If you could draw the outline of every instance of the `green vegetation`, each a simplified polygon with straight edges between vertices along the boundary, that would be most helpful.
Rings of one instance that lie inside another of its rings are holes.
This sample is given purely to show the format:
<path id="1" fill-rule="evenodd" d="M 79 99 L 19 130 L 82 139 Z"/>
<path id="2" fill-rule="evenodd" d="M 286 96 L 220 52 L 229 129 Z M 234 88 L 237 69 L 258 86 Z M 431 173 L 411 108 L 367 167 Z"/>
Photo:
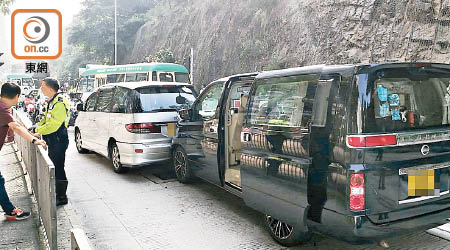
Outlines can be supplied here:
<path id="1" fill-rule="evenodd" d="M 280 57 L 276 52 L 273 52 L 271 56 L 267 66 L 265 69 L 266 70 L 276 70 L 280 69 L 287 68 L 287 62 L 281 58 Z"/>
<path id="2" fill-rule="evenodd" d="M 64 50 L 62 58 L 59 60 L 58 75 L 62 77 L 65 76 L 78 77 L 78 68 L 82 68 L 87 64 L 102 64 L 109 65 L 114 64 L 114 0 L 86 0 L 82 3 L 84 7 L 75 18 L 71 26 L 67 29 L 68 39 L 68 45 Z M 172 4 L 170 0 L 117 0 L 117 35 L 118 65 L 123 61 L 125 57 L 133 48 L 137 32 L 139 28 L 149 21 L 155 20 L 169 10 Z M 150 59 L 156 58 L 162 62 L 174 62 L 172 52 L 166 50 L 162 50 Z"/>
<path id="3" fill-rule="evenodd" d="M 206 81 L 234 73 L 262 70 L 278 69 L 286 67 L 290 59 L 286 57 L 285 51 L 277 47 L 280 41 L 277 33 L 288 28 L 281 18 L 274 18 L 270 10 L 276 8 L 278 0 L 251 0 L 240 2 L 239 7 L 230 12 L 229 3 L 217 0 L 211 1 L 189 0 L 118 0 L 118 64 L 149 62 L 179 63 L 189 67 L 189 48 L 194 47 L 197 54 L 197 78 Z M 63 50 L 63 55 L 57 62 L 57 73 L 59 77 L 78 78 L 78 68 L 83 68 L 87 64 L 114 65 L 114 0 L 84 0 L 82 9 L 66 32 L 68 45 Z M 273 24 L 278 28 L 277 32 L 269 32 Z M 251 25 L 251 29 L 244 28 Z"/>
<path id="4" fill-rule="evenodd" d="M 9 7 L 13 2 L 15 0 L 0 0 L 0 12 L 3 14 L 9 14 Z"/>
<path id="5" fill-rule="evenodd" d="M 147 62 L 151 62 L 153 61 L 165 63 L 176 63 L 174 56 L 172 51 L 168 49 L 161 49 L 154 55 L 149 55 L 149 56 L 145 58 Z"/>

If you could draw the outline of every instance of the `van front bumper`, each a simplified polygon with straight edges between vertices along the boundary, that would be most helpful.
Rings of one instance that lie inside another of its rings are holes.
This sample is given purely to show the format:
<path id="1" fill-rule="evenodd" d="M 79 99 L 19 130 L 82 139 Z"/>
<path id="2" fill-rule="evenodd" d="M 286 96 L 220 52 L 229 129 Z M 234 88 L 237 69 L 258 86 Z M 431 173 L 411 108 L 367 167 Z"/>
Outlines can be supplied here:
<path id="1" fill-rule="evenodd" d="M 127 167 L 134 167 L 147 165 L 152 163 L 164 161 L 170 159 L 171 155 L 170 154 L 171 147 L 171 143 L 155 143 L 151 144 L 133 143 L 124 143 L 116 142 L 119 150 L 121 164 Z M 142 153 L 135 152 L 141 150 L 142 150 Z"/>
<path id="2" fill-rule="evenodd" d="M 385 239 L 397 236 L 426 230 L 440 226 L 449 222 L 446 218 L 450 218 L 450 210 L 446 209 L 415 217 L 383 224 L 373 224 L 368 217 L 364 215 L 360 216 L 349 216 L 336 213 L 325 209 L 324 212 L 321 225 L 313 222 L 311 226 L 316 227 L 321 232 L 342 240 L 353 243 L 363 243 Z"/>

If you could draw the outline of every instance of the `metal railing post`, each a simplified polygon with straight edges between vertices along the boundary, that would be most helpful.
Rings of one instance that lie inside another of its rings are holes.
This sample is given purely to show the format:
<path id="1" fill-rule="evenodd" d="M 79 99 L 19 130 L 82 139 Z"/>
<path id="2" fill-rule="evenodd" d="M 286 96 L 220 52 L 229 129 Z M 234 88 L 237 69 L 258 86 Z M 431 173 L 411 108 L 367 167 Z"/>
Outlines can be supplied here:
<path id="1" fill-rule="evenodd" d="M 22 160 L 25 165 L 30 178 L 34 196 L 38 204 L 40 220 L 44 227 L 48 242 L 49 248 L 52 250 L 57 250 L 57 225 L 56 206 L 55 183 L 55 168 L 46 151 L 40 146 L 35 146 L 20 136 L 15 135 L 15 139 L 19 152 L 17 152 L 19 160 Z M 13 114 L 16 120 L 20 121 L 26 124 L 32 123 L 26 116 L 14 110 Z"/>

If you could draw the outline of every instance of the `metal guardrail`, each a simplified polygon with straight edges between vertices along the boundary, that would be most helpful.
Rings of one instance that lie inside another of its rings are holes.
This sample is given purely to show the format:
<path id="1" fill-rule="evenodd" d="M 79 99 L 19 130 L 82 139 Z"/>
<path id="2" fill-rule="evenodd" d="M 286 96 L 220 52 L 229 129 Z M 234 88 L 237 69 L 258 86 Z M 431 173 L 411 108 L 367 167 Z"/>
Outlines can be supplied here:
<path id="1" fill-rule="evenodd" d="M 44 227 L 50 249 L 53 250 L 57 250 L 57 227 L 56 206 L 55 183 L 55 168 L 46 151 L 40 146 L 36 146 L 17 135 L 15 135 L 15 141 L 20 152 L 31 182 L 32 189 L 38 205 L 39 210 L 40 220 Z M 14 110 L 13 115 L 16 120 L 20 121 L 26 125 L 31 125 L 31 122 L 24 113 Z"/>

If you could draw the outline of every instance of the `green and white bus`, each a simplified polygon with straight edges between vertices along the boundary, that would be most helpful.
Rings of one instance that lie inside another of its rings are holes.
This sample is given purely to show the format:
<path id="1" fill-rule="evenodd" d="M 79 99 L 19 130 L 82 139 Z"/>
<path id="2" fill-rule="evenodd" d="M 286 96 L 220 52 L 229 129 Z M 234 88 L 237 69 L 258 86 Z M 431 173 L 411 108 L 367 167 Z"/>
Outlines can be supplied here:
<path id="1" fill-rule="evenodd" d="M 188 70 L 182 65 L 170 63 L 144 63 L 110 66 L 96 66 L 93 68 L 88 68 L 80 74 L 81 79 L 77 87 L 76 92 L 81 93 L 93 91 L 96 88 L 108 83 L 127 82 L 148 81 L 169 82 L 190 83 Z"/>

